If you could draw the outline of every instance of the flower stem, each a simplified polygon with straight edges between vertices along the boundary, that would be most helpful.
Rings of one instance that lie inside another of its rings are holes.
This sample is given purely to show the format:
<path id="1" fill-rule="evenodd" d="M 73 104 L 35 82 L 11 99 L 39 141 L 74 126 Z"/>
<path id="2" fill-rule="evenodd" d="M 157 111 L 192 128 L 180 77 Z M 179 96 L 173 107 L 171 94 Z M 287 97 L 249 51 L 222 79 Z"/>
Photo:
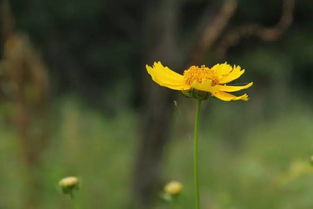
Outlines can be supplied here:
<path id="1" fill-rule="evenodd" d="M 199 182 L 199 139 L 198 135 L 199 123 L 199 118 L 201 105 L 201 101 L 202 100 L 198 99 L 196 107 L 195 117 L 194 130 L 194 175 L 195 193 L 195 199 L 196 209 L 200 209 L 200 199 Z"/>

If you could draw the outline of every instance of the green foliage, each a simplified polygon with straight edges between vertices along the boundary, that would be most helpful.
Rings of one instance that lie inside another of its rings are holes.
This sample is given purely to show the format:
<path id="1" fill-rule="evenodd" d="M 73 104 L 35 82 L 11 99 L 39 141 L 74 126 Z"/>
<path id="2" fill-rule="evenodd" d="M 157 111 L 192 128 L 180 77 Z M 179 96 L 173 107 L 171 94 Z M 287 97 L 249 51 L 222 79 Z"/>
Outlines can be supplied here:
<path id="1" fill-rule="evenodd" d="M 304 106 L 294 105 L 291 112 L 273 118 L 269 118 L 261 121 L 251 117 L 243 116 L 238 120 L 239 115 L 247 114 L 236 110 L 236 106 L 222 105 L 218 109 L 213 101 L 208 109 L 214 109 L 215 113 L 203 111 L 200 136 L 201 191 L 203 204 L 214 209 L 232 209 L 236 208 L 245 209 L 262 209 L 266 208 L 277 209 L 307 209 L 313 207 L 313 183 L 312 178 L 313 172 L 308 160 L 312 153 L 312 111 Z M 129 189 L 136 150 L 135 146 L 137 142 L 137 115 L 126 109 L 114 117 L 102 115 L 79 103 L 71 97 L 54 106 L 57 111 L 53 118 L 54 128 L 52 140 L 43 160 L 43 165 L 39 172 L 44 189 L 42 194 L 38 194 L 42 209 L 67 208 L 72 204 L 67 197 L 60 195 L 57 185 L 60 178 L 70 175 L 77 175 L 81 180 L 81 189 L 75 193 L 75 203 L 81 208 L 107 208 L 118 209 L 126 208 L 131 198 Z M 160 199 L 160 208 L 189 208 L 194 206 L 192 173 L 192 130 L 182 130 L 182 120 L 188 112 L 188 107 L 178 107 L 176 116 L 180 122 L 175 122 L 172 143 L 167 147 L 165 160 L 166 172 L 163 179 L 176 179 L 184 183 L 184 191 L 175 203 L 169 205 Z M 23 194 L 28 191 L 23 185 L 23 166 L 19 160 L 17 140 L 12 131 L 1 120 L 0 129 L 0 157 L 1 165 L 0 180 L 1 208 L 19 209 L 23 199 Z M 231 117 L 237 118 L 236 132 L 241 132 L 233 146 L 224 140 L 236 140 L 236 136 L 224 133 L 232 130 L 230 126 L 231 122 L 224 122 L 231 116 L 227 112 L 234 112 Z M 240 103 L 237 110 L 242 109 L 247 103 Z M 245 117 L 249 118 L 246 122 L 240 123 Z M 244 123 L 253 123 L 253 127 Z"/>
<path id="2" fill-rule="evenodd" d="M 210 114 L 202 117 L 208 117 L 202 122 L 203 131 L 200 137 L 201 145 L 201 176 L 203 200 L 203 204 L 214 209 L 226 209 L 239 208 L 244 209 L 255 208 L 259 209 L 270 208 L 274 209 L 295 208 L 307 209 L 313 207 L 313 201 L 309 197 L 313 194 L 312 185 L 313 170 L 308 161 L 309 157 L 312 153 L 312 131 L 313 123 L 312 118 L 313 114 L 311 110 L 302 107 L 301 111 L 292 111 L 287 114 L 260 122 L 251 117 L 245 122 L 254 123 L 253 127 L 241 123 L 232 125 L 236 127 L 237 132 L 241 132 L 241 145 L 230 147 L 229 143 L 225 144 L 223 133 L 232 130 L 228 124 L 215 119 L 214 115 Z M 167 176 L 178 179 L 185 184 L 185 192 L 181 201 L 181 208 L 193 208 L 192 158 L 191 145 L 193 136 L 190 132 L 189 137 L 175 140 L 168 151 L 169 157 Z M 237 117 L 237 121 L 244 120 L 244 116 L 238 119 L 240 112 L 230 117 Z M 229 141 L 236 140 L 233 136 L 228 136 Z M 229 116 L 219 115 L 223 118 Z M 297 110 L 301 109 L 297 104 Z"/>

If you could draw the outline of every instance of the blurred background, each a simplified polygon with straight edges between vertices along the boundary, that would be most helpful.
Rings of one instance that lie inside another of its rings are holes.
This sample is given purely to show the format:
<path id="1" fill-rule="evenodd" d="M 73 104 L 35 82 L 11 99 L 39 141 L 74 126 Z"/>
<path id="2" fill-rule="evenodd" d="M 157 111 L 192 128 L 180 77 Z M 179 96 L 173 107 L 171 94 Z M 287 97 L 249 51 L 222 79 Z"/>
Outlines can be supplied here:
<path id="1" fill-rule="evenodd" d="M 201 154 L 201 182 L 202 204 L 204 209 L 313 209 L 313 172 L 308 161 L 313 152 L 313 70 L 313 5 L 311 0 L 144 0 L 77 0 L 73 1 L 49 0 L 1 0 L 0 73 L 0 209 L 105 208 L 117 209 L 160 208 L 193 208 L 192 134 L 193 128 L 194 101 L 154 83 L 146 72 L 144 65 L 159 61 L 178 72 L 182 72 L 191 65 L 212 65 L 222 62 L 239 65 L 247 70 L 240 82 L 254 81 L 254 86 L 247 91 L 250 97 L 250 102 L 223 102 L 213 98 L 205 102 L 201 116 L 200 150 Z M 82 182 L 73 202 L 61 193 L 57 186 L 60 179 L 70 175 L 78 176 Z M 184 184 L 184 191 L 175 203 L 166 203 L 160 197 L 164 184 L 171 180 L 178 180 Z"/>

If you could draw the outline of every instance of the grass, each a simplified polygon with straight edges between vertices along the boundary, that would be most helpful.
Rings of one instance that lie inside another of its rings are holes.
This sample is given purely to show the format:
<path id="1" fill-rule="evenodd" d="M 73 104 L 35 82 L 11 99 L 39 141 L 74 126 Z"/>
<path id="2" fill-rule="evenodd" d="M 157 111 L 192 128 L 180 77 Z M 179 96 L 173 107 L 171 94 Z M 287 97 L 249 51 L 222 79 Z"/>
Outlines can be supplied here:
<path id="1" fill-rule="evenodd" d="M 272 117 L 252 122 L 247 113 L 242 110 L 242 103 L 230 106 L 213 102 L 203 110 L 200 137 L 200 171 L 202 202 L 204 209 L 295 209 L 309 209 L 313 207 L 313 172 L 307 161 L 313 152 L 312 134 L 313 130 L 313 113 L 308 109 L 294 105 L 294 109 L 286 114 L 278 114 Z M 136 114 L 126 109 L 122 110 L 114 117 L 101 114 L 81 104 L 74 99 L 67 99 L 54 106 L 53 128 L 49 146 L 43 158 L 43 165 L 39 172 L 44 185 L 43 194 L 38 194 L 42 209 L 65 208 L 72 208 L 70 201 L 58 192 L 57 183 L 60 178 L 70 175 L 78 175 L 81 180 L 81 188 L 75 200 L 75 209 L 101 208 L 122 209 L 127 208 L 129 199 L 129 191 L 133 161 L 135 156 L 138 131 Z M 168 180 L 180 180 L 184 185 L 184 192 L 178 200 L 176 207 L 189 209 L 194 207 L 192 159 L 192 128 L 185 129 L 186 124 L 180 121 L 190 122 L 188 104 L 177 109 L 175 113 L 176 118 L 173 128 L 172 141 L 166 148 L 164 182 Z M 23 195 L 28 189 L 24 187 L 23 178 L 23 167 L 18 156 L 18 145 L 17 140 L 12 129 L 0 120 L 0 208 L 20 209 L 22 204 Z M 172 208 L 160 201 L 158 208 Z"/>

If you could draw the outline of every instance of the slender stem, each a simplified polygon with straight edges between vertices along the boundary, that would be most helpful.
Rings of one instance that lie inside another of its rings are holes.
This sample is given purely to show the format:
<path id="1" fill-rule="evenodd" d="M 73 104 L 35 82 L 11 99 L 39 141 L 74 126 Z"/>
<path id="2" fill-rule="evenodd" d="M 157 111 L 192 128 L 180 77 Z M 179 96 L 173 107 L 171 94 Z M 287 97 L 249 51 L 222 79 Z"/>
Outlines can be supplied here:
<path id="1" fill-rule="evenodd" d="M 198 99 L 196 107 L 195 119 L 194 128 L 194 179 L 195 189 L 195 193 L 196 209 L 200 209 L 200 199 L 199 182 L 199 139 L 198 135 L 199 123 L 199 116 L 201 104 L 201 100 L 199 99 Z"/>

